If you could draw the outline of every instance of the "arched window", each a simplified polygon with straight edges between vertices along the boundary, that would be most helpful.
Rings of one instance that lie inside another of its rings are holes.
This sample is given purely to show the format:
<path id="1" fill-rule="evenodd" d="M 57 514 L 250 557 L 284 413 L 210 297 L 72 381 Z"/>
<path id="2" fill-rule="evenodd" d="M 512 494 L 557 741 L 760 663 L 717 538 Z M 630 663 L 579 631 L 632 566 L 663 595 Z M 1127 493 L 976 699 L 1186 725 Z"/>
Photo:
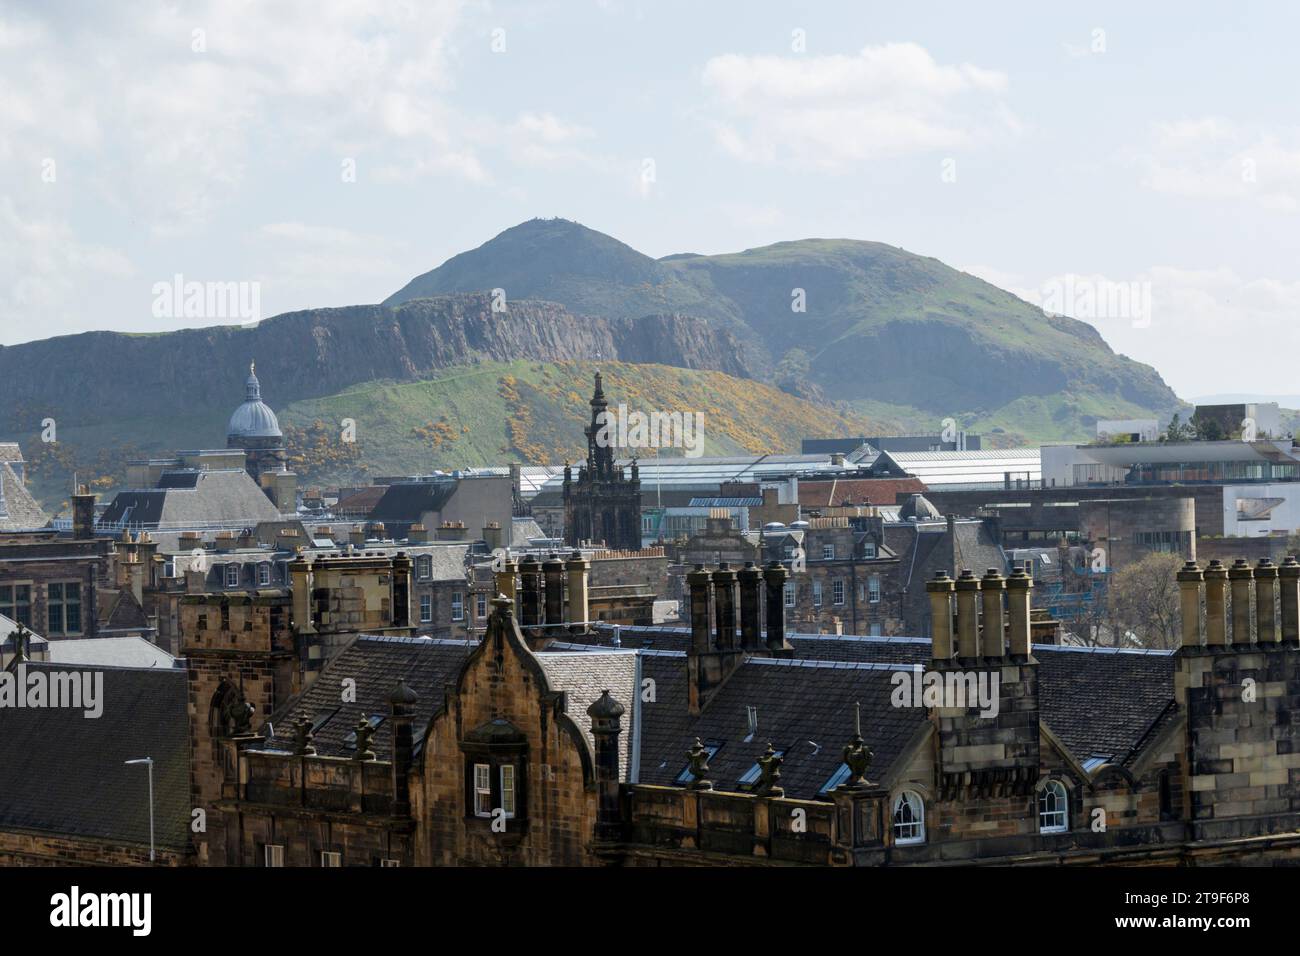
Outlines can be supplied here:
<path id="1" fill-rule="evenodd" d="M 913 791 L 904 791 L 895 798 L 893 809 L 893 828 L 895 845 L 901 845 L 921 843 L 925 841 L 924 816 L 924 804 L 919 794 Z"/>
<path id="2" fill-rule="evenodd" d="M 1068 828 L 1068 794 L 1064 784 L 1055 780 L 1050 780 L 1039 790 L 1038 801 L 1039 827 L 1041 833 L 1065 832 Z"/>

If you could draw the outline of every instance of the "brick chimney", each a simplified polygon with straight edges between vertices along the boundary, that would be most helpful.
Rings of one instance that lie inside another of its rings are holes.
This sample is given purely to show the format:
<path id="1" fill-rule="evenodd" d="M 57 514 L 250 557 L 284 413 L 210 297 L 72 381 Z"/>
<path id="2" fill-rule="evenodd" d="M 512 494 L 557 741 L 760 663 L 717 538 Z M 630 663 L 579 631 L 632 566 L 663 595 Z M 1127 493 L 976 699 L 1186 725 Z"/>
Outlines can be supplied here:
<path id="1" fill-rule="evenodd" d="M 418 522 L 411 525 L 408 530 L 407 537 L 408 542 L 412 544 L 422 544 L 429 543 L 431 539 L 430 533 L 424 524 Z"/>
<path id="2" fill-rule="evenodd" d="M 490 521 L 483 527 L 482 534 L 482 538 L 485 542 L 490 550 L 494 550 L 506 547 L 504 535 L 499 522 L 495 521 Z"/>
<path id="3" fill-rule="evenodd" d="M 444 521 L 437 529 L 435 533 L 437 541 L 463 541 L 467 540 L 467 531 L 463 521 Z"/>

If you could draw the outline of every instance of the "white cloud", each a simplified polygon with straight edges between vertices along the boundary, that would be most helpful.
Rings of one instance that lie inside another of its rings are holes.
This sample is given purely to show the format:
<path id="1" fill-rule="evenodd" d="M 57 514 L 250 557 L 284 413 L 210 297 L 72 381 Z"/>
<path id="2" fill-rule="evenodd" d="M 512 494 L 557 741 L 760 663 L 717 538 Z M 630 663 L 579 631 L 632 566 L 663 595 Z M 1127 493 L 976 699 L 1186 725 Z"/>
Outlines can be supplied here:
<path id="1" fill-rule="evenodd" d="M 1066 298 L 1083 305 L 1087 291 L 1093 304 L 1092 308 L 1060 310 L 1094 325 L 1113 349 L 1155 368 L 1181 396 L 1212 393 L 1260 391 L 1262 383 L 1294 380 L 1294 357 L 1300 350 L 1300 281 L 1244 276 L 1232 268 L 1202 269 L 1155 266 L 1131 276 L 1058 274 L 1035 281 L 1023 275 L 985 266 L 970 266 L 966 271 L 1038 305 L 1060 300 L 1063 288 L 1072 292 Z M 1095 305 L 1123 290 L 1150 292 L 1150 315 L 1099 314 Z"/>
<path id="2" fill-rule="evenodd" d="M 1300 209 L 1300 128 L 1269 130 L 1248 130 L 1220 117 L 1204 117 L 1157 124 L 1152 130 L 1146 148 L 1129 153 L 1126 158 L 1141 171 L 1143 186 L 1156 192 L 1200 200 L 1252 203 L 1272 210 L 1293 211 Z"/>
<path id="3" fill-rule="evenodd" d="M 714 57 L 704 67 L 701 81 L 714 100 L 710 119 L 717 142 L 728 154 L 747 161 L 833 168 L 865 160 L 920 151 L 946 150 L 973 145 L 996 133 L 1014 133 L 1020 127 L 1001 97 L 1009 85 L 1005 73 L 968 64 L 942 65 L 916 43 L 893 43 L 865 48 L 856 56 L 748 56 L 731 54 Z"/>

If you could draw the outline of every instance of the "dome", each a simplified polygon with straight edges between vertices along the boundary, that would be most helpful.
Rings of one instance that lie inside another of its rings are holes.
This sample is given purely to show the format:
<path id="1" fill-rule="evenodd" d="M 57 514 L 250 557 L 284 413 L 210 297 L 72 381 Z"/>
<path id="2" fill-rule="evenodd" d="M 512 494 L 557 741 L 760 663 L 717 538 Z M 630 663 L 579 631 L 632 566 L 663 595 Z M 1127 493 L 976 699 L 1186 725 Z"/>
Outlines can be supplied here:
<path id="1" fill-rule="evenodd" d="M 261 401 L 260 384 L 255 374 L 255 366 L 250 366 L 250 373 L 246 383 L 246 400 L 233 412 L 228 425 L 228 438 L 283 438 L 277 417 L 271 408 Z"/>
<path id="2" fill-rule="evenodd" d="M 921 494 L 913 493 L 900 509 L 899 514 L 901 520 L 916 520 L 920 521 L 942 519 L 942 514 Z"/>

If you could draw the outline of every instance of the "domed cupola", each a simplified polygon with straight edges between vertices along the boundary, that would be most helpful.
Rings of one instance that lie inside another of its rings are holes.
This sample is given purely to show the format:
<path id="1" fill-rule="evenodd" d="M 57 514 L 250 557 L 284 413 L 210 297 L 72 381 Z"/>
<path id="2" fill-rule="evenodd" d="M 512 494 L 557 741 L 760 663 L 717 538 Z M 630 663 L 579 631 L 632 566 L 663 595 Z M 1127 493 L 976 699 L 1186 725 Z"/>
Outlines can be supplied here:
<path id="1" fill-rule="evenodd" d="M 261 400 L 259 381 L 255 374 L 255 362 L 250 367 L 250 373 L 246 383 L 246 399 L 234 412 L 229 420 L 228 437 L 232 442 L 239 439 L 266 439 L 283 437 L 277 418 L 273 410 Z"/>

